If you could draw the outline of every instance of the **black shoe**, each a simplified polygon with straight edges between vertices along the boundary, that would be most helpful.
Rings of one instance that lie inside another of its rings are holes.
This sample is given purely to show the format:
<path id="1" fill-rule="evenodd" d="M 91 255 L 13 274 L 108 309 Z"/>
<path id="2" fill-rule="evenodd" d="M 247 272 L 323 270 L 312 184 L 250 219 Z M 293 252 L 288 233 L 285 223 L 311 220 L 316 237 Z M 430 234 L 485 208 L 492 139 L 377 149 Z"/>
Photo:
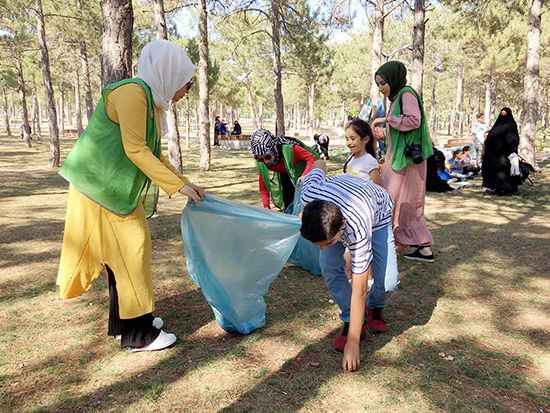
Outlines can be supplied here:
<path id="1" fill-rule="evenodd" d="M 434 262 L 434 257 L 433 253 L 429 255 L 424 255 L 420 252 L 420 248 L 417 248 L 413 253 L 405 254 L 404 255 L 405 258 L 413 260 L 417 260 L 427 262 Z"/>

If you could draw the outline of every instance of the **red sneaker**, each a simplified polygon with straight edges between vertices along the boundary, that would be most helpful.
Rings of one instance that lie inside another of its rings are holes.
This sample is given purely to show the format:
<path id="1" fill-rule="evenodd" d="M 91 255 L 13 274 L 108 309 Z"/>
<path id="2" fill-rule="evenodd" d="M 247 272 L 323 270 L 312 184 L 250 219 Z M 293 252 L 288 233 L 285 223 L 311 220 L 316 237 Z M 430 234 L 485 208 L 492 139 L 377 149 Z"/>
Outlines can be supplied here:
<path id="1" fill-rule="evenodd" d="M 349 327 L 349 323 L 344 323 L 344 327 L 334 339 L 333 338 L 332 344 L 332 348 L 340 352 L 344 352 L 344 349 L 347 342 L 347 338 Z M 367 325 L 363 324 L 361 331 L 360 340 L 363 340 L 366 336 Z"/>
<path id="2" fill-rule="evenodd" d="M 367 320 L 369 332 L 374 334 L 381 333 L 385 333 L 387 330 L 387 325 L 384 319 L 384 308 L 375 308 L 373 309 L 367 308 Z"/>

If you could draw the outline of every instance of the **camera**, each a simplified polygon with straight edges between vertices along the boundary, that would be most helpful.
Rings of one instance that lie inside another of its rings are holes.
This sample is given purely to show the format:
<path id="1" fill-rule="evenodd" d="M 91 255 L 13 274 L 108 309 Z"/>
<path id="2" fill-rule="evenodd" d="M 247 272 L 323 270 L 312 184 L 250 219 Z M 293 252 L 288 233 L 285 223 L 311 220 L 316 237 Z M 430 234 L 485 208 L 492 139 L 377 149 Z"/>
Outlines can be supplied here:
<path id="1" fill-rule="evenodd" d="M 422 152 L 422 148 L 420 144 L 406 144 L 404 151 L 405 156 L 406 156 L 412 159 L 413 163 L 418 164 L 422 162 L 423 161 Z"/>

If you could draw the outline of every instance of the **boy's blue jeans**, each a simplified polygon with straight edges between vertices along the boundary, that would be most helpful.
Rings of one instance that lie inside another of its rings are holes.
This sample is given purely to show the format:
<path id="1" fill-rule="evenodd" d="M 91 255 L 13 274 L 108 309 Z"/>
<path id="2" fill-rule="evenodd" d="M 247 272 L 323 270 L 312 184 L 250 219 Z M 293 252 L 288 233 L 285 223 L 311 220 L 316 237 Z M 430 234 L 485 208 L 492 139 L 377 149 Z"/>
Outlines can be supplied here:
<path id="1" fill-rule="evenodd" d="M 371 262 L 371 266 L 374 282 L 366 298 L 367 308 L 383 308 L 385 304 L 385 292 L 396 290 L 399 282 L 399 277 L 393 231 L 390 223 L 374 232 L 372 236 L 372 242 L 373 258 Z M 345 323 L 350 321 L 350 305 L 352 288 L 345 273 L 344 246 L 340 241 L 332 246 L 320 251 L 319 260 L 325 283 L 332 297 L 341 309 L 340 317 Z"/>

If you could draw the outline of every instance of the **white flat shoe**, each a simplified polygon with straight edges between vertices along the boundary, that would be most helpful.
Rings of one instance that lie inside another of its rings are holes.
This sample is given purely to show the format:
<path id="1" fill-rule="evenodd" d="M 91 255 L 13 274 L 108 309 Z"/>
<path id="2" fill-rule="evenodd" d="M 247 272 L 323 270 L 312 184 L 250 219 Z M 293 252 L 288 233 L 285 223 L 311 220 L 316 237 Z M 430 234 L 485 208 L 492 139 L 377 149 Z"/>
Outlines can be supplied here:
<path id="1" fill-rule="evenodd" d="M 160 329 L 160 334 L 153 342 L 146 346 L 139 348 L 135 348 L 131 349 L 131 352 L 152 351 L 156 351 L 164 349 L 170 346 L 176 342 L 177 338 L 175 334 L 171 333 L 167 333 Z"/>
<path id="2" fill-rule="evenodd" d="M 158 329 L 160 329 L 164 326 L 164 322 L 162 318 L 158 317 L 155 317 L 152 322 L 152 325 Z"/>

